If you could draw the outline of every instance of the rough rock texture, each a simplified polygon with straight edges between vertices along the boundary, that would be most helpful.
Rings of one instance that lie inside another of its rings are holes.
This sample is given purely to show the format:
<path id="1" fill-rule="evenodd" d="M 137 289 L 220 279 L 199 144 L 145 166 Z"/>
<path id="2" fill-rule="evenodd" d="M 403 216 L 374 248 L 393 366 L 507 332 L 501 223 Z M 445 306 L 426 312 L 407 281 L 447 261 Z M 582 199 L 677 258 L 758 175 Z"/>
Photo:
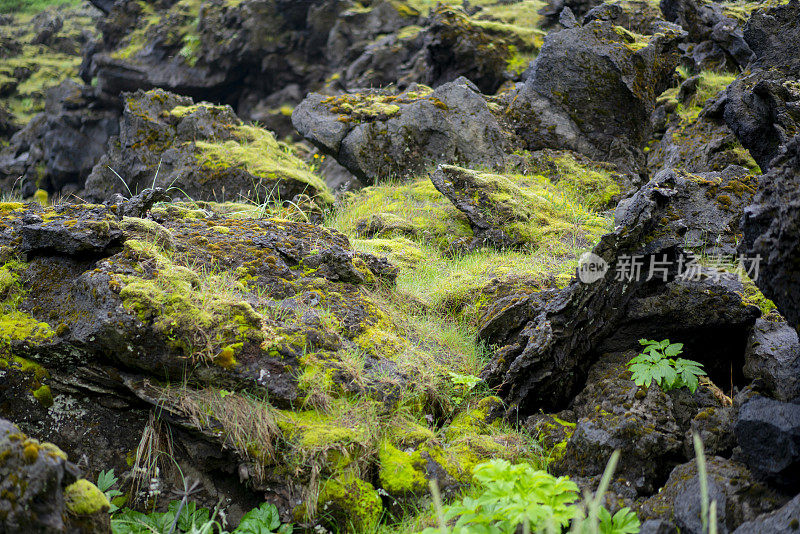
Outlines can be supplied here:
<path id="1" fill-rule="evenodd" d="M 300 160 L 279 143 L 270 132 L 244 125 L 228 106 L 215 106 L 208 104 L 195 104 L 191 99 L 159 90 L 137 92 L 126 96 L 119 136 L 109 142 L 109 150 L 95 166 L 85 185 L 87 198 L 102 201 L 117 193 L 129 196 L 149 187 L 158 186 L 175 194 L 203 200 L 249 199 L 255 201 L 268 198 L 291 199 L 296 195 L 303 193 L 329 203 L 332 199 L 323 182 Z"/>
<path id="2" fill-rule="evenodd" d="M 99 508 L 87 502 L 76 502 L 70 490 L 81 474 L 80 468 L 68 461 L 65 453 L 51 443 L 42 443 L 25 435 L 17 426 L 4 419 L 0 419 L 0 530 L 9 534 L 24 533 L 55 534 L 90 533 L 105 534 L 110 532 L 108 501 L 102 496 L 106 508 Z M 84 479 L 78 482 L 99 493 L 96 487 Z M 72 510 L 81 512 L 84 517 L 77 516 Z M 86 524 L 92 524 L 91 528 L 81 528 Z"/>
<path id="3" fill-rule="evenodd" d="M 730 347 L 717 352 L 704 341 L 704 329 L 720 329 L 743 352 L 746 336 L 742 335 L 760 313 L 756 308 L 742 303 L 741 284 L 727 276 L 726 280 L 705 271 L 712 281 L 675 280 L 679 272 L 688 278 L 693 278 L 683 246 L 703 247 L 707 244 L 732 240 L 731 223 L 736 221 L 736 214 L 714 206 L 719 194 L 734 192 L 743 200 L 753 193 L 744 169 L 729 168 L 724 174 L 685 175 L 674 171 L 661 173 L 618 209 L 615 231 L 603 237 L 592 252 L 608 267 L 600 278 L 586 284 L 577 280 L 543 302 L 539 296 L 526 298 L 492 317 L 493 327 L 482 332 L 487 342 L 498 346 L 498 358 L 483 372 L 491 383 L 501 384 L 501 391 L 509 401 L 523 412 L 564 407 L 580 385 L 603 343 L 611 341 L 615 347 L 635 346 L 642 330 L 657 331 L 662 338 L 677 334 L 691 337 L 697 344 L 687 343 L 687 351 L 700 361 L 724 368 L 730 361 Z M 662 270 L 648 276 L 650 261 L 667 261 Z M 715 286 L 713 291 L 697 293 L 691 286 L 709 283 Z M 631 267 L 634 254 L 643 266 L 639 277 Z M 683 302 L 665 315 L 663 302 Z M 688 318 L 682 310 L 688 305 L 702 313 Z M 637 325 L 630 320 L 629 311 L 646 319 Z M 631 322 L 635 325 L 626 336 L 619 336 Z M 659 292 L 672 293 L 669 298 L 657 298 Z M 704 297 L 692 304 L 701 294 L 709 296 L 709 301 Z M 670 314 L 675 322 L 664 322 Z"/>
<path id="4" fill-rule="evenodd" d="M 800 526 L 800 494 L 779 509 L 761 516 L 753 520 L 741 524 L 734 532 L 734 534 L 747 534 L 757 532 L 761 534 L 780 534 L 797 530 Z"/>
<path id="5" fill-rule="evenodd" d="M 744 465 L 719 457 L 708 456 L 707 464 L 709 499 L 717 502 L 718 533 L 730 532 L 744 521 L 752 520 L 762 513 L 773 510 L 783 503 L 782 497 L 757 481 Z M 700 534 L 704 532 L 701 522 L 700 485 L 696 463 L 692 461 L 675 468 L 661 491 L 643 503 L 639 511 L 641 519 L 660 518 L 673 522 L 683 533 Z"/>
<path id="6" fill-rule="evenodd" d="M 684 46 L 686 59 L 693 70 L 697 72 L 705 69 L 734 71 L 746 67 L 753 57 L 753 52 L 744 38 L 741 20 L 733 14 L 725 10 L 724 6 L 714 3 L 707 3 L 694 0 L 661 0 L 660 7 L 665 17 L 669 21 L 678 23 L 688 34 L 688 44 Z"/>
<path id="7" fill-rule="evenodd" d="M 432 90 L 415 86 L 397 95 L 375 92 L 328 97 L 312 93 L 294 111 L 292 119 L 297 130 L 325 153 L 330 155 L 366 184 L 419 174 L 439 163 L 494 167 L 502 166 L 505 160 L 504 134 L 486 99 L 470 81 L 461 78 Z"/>
<path id="8" fill-rule="evenodd" d="M 681 168 L 691 172 L 721 171 L 730 165 L 746 167 L 755 173 L 760 174 L 755 162 L 724 121 L 724 112 L 726 100 L 725 86 L 709 86 L 716 81 L 712 74 L 707 82 L 705 74 L 691 77 L 682 83 L 677 93 L 677 98 L 663 95 L 651 119 L 656 135 L 661 140 L 648 152 L 648 166 L 654 173 L 666 168 Z M 710 89 L 724 91 L 702 103 L 700 93 Z M 730 80 L 720 75 L 720 85 Z"/>
<path id="9" fill-rule="evenodd" d="M 577 418 L 577 423 L 560 460 L 553 467 L 556 473 L 584 477 L 601 475 L 613 451 L 619 448 L 623 459 L 614 474 L 627 482 L 620 488 L 614 487 L 617 492 L 623 491 L 630 498 L 651 494 L 663 483 L 672 467 L 681 461 L 681 446 L 682 436 L 674 416 L 671 398 L 657 387 L 651 387 L 642 392 L 630 379 L 626 364 L 636 353 L 628 352 L 601 359 L 589 372 L 586 388 L 576 397 L 573 409 Z"/>
<path id="10" fill-rule="evenodd" d="M 26 127 L 13 136 L 8 147 L 0 151 L 0 187 L 7 191 L 18 188 L 24 196 L 29 196 L 37 189 L 43 189 L 49 192 L 70 192 L 81 188 L 86 178 L 105 151 L 108 139 L 119 132 L 119 112 L 115 101 L 99 98 L 94 89 L 68 80 L 49 91 L 44 112 L 30 121 Z"/>
<path id="11" fill-rule="evenodd" d="M 0 225 L 2 324 L 0 343 L 0 414 L 25 422 L 26 430 L 50 437 L 92 466 L 111 467 L 136 478 L 126 458 L 144 436 L 165 448 L 169 437 L 173 455 L 185 473 L 203 484 L 198 503 L 213 506 L 220 498 L 231 499 L 233 518 L 265 499 L 278 505 L 285 522 L 300 502 L 311 508 L 322 481 L 329 480 L 323 504 L 357 513 L 361 502 L 337 487 L 355 487 L 378 509 L 355 518 L 368 524 L 381 514 L 378 486 L 352 473 L 380 472 L 381 488 L 402 499 L 420 494 L 434 478 L 449 495 L 469 480 L 471 467 L 486 457 L 527 458 L 522 446 L 490 425 L 500 404 L 499 398 L 473 406 L 451 422 L 445 441 L 423 426 L 386 433 L 385 453 L 379 458 L 360 419 L 341 418 L 313 408 L 317 402 L 346 402 L 349 397 L 368 398 L 377 411 L 391 410 L 413 386 L 396 360 L 409 351 L 419 350 L 374 297 L 377 288 L 392 285 L 399 271 L 385 259 L 353 251 L 346 237 L 329 229 L 283 219 L 233 217 L 247 206 L 211 203 L 158 203 L 145 210 L 156 190 L 122 204 L 94 205 L 68 204 L 45 208 L 36 204 L 2 203 Z M 148 493 L 146 482 L 133 492 L 141 498 L 169 499 L 167 488 L 180 484 L 179 474 L 164 462 L 161 497 Z M 352 374 L 352 355 L 359 357 L 358 376 Z M 411 430 L 421 437 L 409 453 Z M 242 427 L 242 418 L 253 417 L 253 427 Z M 324 379 L 324 392 L 311 386 Z M 123 216 L 133 210 L 147 218 Z M 148 415 L 158 406 L 158 421 Z M 413 484 L 404 478 L 411 469 Z M 334 454 L 341 462 L 327 461 Z"/>
<path id="12" fill-rule="evenodd" d="M 436 87 L 466 74 L 484 91 L 493 92 L 509 77 L 508 68 L 516 52 L 532 53 L 535 46 L 528 30 L 502 24 L 487 28 L 474 22 L 461 8 L 433 5 L 423 13 L 414 4 L 399 0 L 377 0 L 364 3 L 324 0 L 297 2 L 279 0 L 235 2 L 220 0 L 201 5 L 188 0 L 145 7 L 132 0 L 100 6 L 109 13 L 100 25 L 104 37 L 86 49 L 81 75 L 87 83 L 94 77 L 100 90 L 109 94 L 157 87 L 205 100 L 228 104 L 242 117 L 264 123 L 268 129 L 291 134 L 287 111 L 299 103 L 309 91 L 323 91 L 328 94 L 365 87 L 377 87 L 396 83 L 402 88 L 415 81 Z"/>
<path id="13" fill-rule="evenodd" d="M 758 319 L 748 339 L 747 349 L 745 353 L 745 365 L 743 370 L 746 377 L 753 380 L 759 380 L 759 388 L 767 392 L 770 396 L 782 401 L 790 401 L 800 398 L 800 347 L 797 331 L 783 321 L 772 317 Z"/>
<path id="14" fill-rule="evenodd" d="M 751 395 L 744 400 L 739 408 L 735 426 L 737 441 L 741 450 L 740 457 L 756 475 L 769 482 L 795 492 L 800 488 L 800 404 L 788 403 L 757 395 Z"/>
<path id="15" fill-rule="evenodd" d="M 800 73 L 800 28 L 795 24 L 800 14 L 800 3 L 791 3 L 756 12 L 745 26 L 744 37 L 757 57 L 748 70 L 728 87 L 725 120 L 764 171 L 768 170 L 774 157 L 779 154 L 780 147 L 800 132 L 800 86 L 796 83 Z"/>
<path id="16" fill-rule="evenodd" d="M 758 190 L 752 204 L 746 208 L 743 223 L 744 239 L 741 252 L 753 258 L 761 257 L 759 275 L 755 281 L 766 297 L 774 301 L 789 324 L 796 329 L 800 327 L 800 273 L 793 263 L 799 254 L 800 240 L 800 194 L 797 189 L 800 182 L 800 134 L 788 143 L 783 154 L 775 160 L 772 170 L 759 178 Z"/>
<path id="17" fill-rule="evenodd" d="M 484 93 L 493 94 L 505 80 L 504 74 L 512 54 L 509 41 L 491 34 L 473 22 L 461 11 L 448 6 L 438 6 L 431 14 L 422 27 L 415 27 L 383 37 L 374 43 L 365 47 L 363 53 L 348 66 L 345 72 L 344 85 L 351 90 L 366 87 L 381 87 L 395 82 L 402 89 L 414 82 L 436 87 L 463 76 L 469 79 Z"/>
<path id="18" fill-rule="evenodd" d="M 528 149 L 553 148 L 568 148 L 587 155 L 595 159 L 613 161 L 626 170 L 637 170 L 643 167 L 644 158 L 641 148 L 649 136 L 649 117 L 653 110 L 656 98 L 667 87 L 678 60 L 677 45 L 681 32 L 673 26 L 665 25 L 652 36 L 637 35 L 609 22 L 594 20 L 583 25 L 548 34 L 524 86 L 516 93 L 506 113 L 512 127 Z"/>
<path id="19" fill-rule="evenodd" d="M 601 4 L 589 10 L 583 18 L 583 22 L 587 23 L 593 20 L 607 20 L 632 32 L 643 34 L 649 34 L 657 32 L 661 22 L 663 22 L 661 11 L 651 3 L 644 0 L 613 0 Z"/>

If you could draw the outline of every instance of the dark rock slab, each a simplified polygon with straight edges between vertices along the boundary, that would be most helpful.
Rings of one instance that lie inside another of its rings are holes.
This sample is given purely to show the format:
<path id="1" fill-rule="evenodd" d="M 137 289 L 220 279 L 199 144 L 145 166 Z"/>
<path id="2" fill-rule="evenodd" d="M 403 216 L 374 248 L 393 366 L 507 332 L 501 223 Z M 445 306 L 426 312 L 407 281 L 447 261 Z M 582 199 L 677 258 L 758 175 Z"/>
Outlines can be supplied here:
<path id="1" fill-rule="evenodd" d="M 800 404 L 788 403 L 753 394 L 743 402 L 739 409 L 735 425 L 737 441 L 741 450 L 740 457 L 756 475 L 767 481 L 796 492 L 800 486 Z"/>
<path id="2" fill-rule="evenodd" d="M 753 258 L 760 257 L 758 277 L 754 280 L 766 297 L 773 300 L 789 325 L 797 329 L 800 325 L 800 270 L 796 265 L 796 259 L 800 253 L 800 134 L 788 143 L 783 154 L 774 161 L 772 170 L 759 178 L 758 191 L 751 205 L 746 208 L 743 220 L 744 240 L 741 247 L 743 253 Z"/>

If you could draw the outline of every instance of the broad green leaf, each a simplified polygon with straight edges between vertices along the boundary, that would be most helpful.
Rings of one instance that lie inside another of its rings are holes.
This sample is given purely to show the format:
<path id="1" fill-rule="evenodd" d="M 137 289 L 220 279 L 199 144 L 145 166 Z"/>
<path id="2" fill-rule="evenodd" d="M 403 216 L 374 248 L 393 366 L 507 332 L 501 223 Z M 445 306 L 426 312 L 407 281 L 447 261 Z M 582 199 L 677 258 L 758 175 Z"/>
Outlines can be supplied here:
<path id="1" fill-rule="evenodd" d="M 676 344 L 671 344 L 667 346 L 664 350 L 664 355 L 668 357 L 676 356 L 681 353 L 684 345 L 681 343 L 674 343 Z"/>

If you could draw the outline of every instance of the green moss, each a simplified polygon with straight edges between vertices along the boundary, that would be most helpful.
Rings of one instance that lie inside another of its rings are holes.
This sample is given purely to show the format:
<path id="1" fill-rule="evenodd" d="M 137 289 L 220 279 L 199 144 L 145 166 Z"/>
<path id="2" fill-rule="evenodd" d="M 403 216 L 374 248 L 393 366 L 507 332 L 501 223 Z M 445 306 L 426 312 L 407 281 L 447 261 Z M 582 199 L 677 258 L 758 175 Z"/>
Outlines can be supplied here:
<path id="1" fill-rule="evenodd" d="M 0 213 L 4 216 L 8 216 L 11 212 L 24 209 L 25 204 L 21 202 L 0 202 Z"/>
<path id="2" fill-rule="evenodd" d="M 614 171 L 612 166 L 601 162 L 595 162 L 567 151 L 552 151 L 546 150 L 539 153 L 529 161 L 532 173 L 541 181 L 543 177 L 569 200 L 591 210 L 599 210 L 614 207 L 622 192 L 620 184 L 623 177 Z"/>
<path id="3" fill-rule="evenodd" d="M 29 314 L 19 309 L 26 292 L 20 283 L 20 274 L 28 265 L 17 261 L 10 261 L 0 267 L 0 351 L 13 342 L 24 341 L 36 344 L 44 342 L 56 334 L 48 324 L 37 320 Z"/>
<path id="4" fill-rule="evenodd" d="M 157 270 L 152 278 L 129 275 L 118 275 L 121 286 L 119 293 L 125 308 L 164 337 L 168 345 L 180 354 L 218 362 L 225 368 L 235 365 L 234 351 L 244 342 L 259 344 L 265 339 L 261 327 L 261 319 L 249 303 L 235 300 L 227 295 L 216 294 L 218 288 L 213 277 L 200 277 L 196 272 L 175 263 L 153 246 L 131 239 L 125 242 L 126 252 L 139 261 L 149 260 L 155 263 Z"/>
<path id="5" fill-rule="evenodd" d="M 464 215 L 455 208 L 444 196 L 439 193 L 428 178 L 401 185 L 388 184 L 369 187 L 341 199 L 341 206 L 331 219 L 325 224 L 348 235 L 355 236 L 368 230 L 371 225 L 371 220 L 378 214 L 381 220 L 379 227 L 378 237 L 389 237 L 393 235 L 418 236 L 446 248 L 453 238 L 472 236 L 472 231 Z"/>
<path id="6" fill-rule="evenodd" d="M 614 31 L 624 39 L 627 43 L 625 46 L 630 50 L 634 52 L 647 47 L 649 44 L 649 39 L 648 37 L 628 30 L 620 26 L 614 26 Z"/>
<path id="7" fill-rule="evenodd" d="M 422 30 L 422 27 L 417 25 L 410 25 L 402 28 L 396 32 L 397 38 L 401 40 L 412 39 L 418 36 Z"/>
<path id="8" fill-rule="evenodd" d="M 403 495 L 423 492 L 428 488 L 428 483 L 425 470 L 426 462 L 419 451 L 412 451 L 408 452 L 402 451 L 394 446 L 386 439 L 381 445 L 379 453 L 379 476 L 381 487 L 393 495 Z"/>
<path id="9" fill-rule="evenodd" d="M 358 455 L 363 453 L 365 445 L 370 441 L 370 430 L 358 422 L 348 425 L 347 421 L 315 410 L 293 412 L 285 411 L 280 413 L 284 416 L 278 420 L 278 425 L 285 437 L 292 445 L 294 460 L 302 464 L 311 459 L 322 459 L 325 463 L 325 469 L 332 471 L 344 469 L 359 459 Z"/>
<path id="10" fill-rule="evenodd" d="M 33 200 L 43 206 L 48 206 L 49 196 L 46 190 L 39 189 L 35 191 L 33 196 Z"/>
<path id="11" fill-rule="evenodd" d="M 752 15 L 753 12 L 760 9 L 768 9 L 775 6 L 788 4 L 789 0 L 766 0 L 762 2 L 739 1 L 729 2 L 722 2 L 723 10 L 723 14 L 727 16 L 735 19 L 742 23 L 746 23 Z"/>
<path id="12" fill-rule="evenodd" d="M 770 316 L 770 312 L 777 311 L 777 307 L 774 302 L 764 296 L 763 294 L 753 281 L 748 276 L 741 276 L 740 279 L 742 281 L 744 289 L 742 296 L 742 303 L 746 305 L 752 305 L 758 307 L 761 311 L 764 317 Z"/>
<path id="13" fill-rule="evenodd" d="M 393 263 L 404 268 L 413 268 L 421 261 L 425 258 L 425 253 L 411 240 L 401 237 L 393 237 L 395 238 L 380 239 L 358 240 L 353 243 L 353 246 L 361 250 L 380 256 L 385 256 Z"/>
<path id="14" fill-rule="evenodd" d="M 486 432 L 488 428 L 487 418 L 492 411 L 502 407 L 502 400 L 497 397 L 485 397 L 473 408 L 465 411 L 457 415 L 450 424 L 445 429 L 445 437 L 449 440 L 454 440 L 460 437 L 472 434 L 482 434 Z"/>
<path id="15" fill-rule="evenodd" d="M 591 210 L 576 202 L 567 199 L 546 181 L 522 175 L 504 175 L 485 173 L 464 169 L 455 171 L 468 176 L 470 190 L 464 192 L 474 195 L 472 200 L 484 217 L 518 244 L 526 243 L 536 247 L 570 233 L 588 241 L 596 240 L 610 229 L 607 219 L 594 214 Z"/>
<path id="16" fill-rule="evenodd" d="M 195 141 L 197 152 L 196 157 L 199 164 L 208 170 L 215 171 L 230 168 L 241 167 L 256 177 L 272 183 L 282 180 L 294 180 L 308 185 L 308 194 L 327 203 L 333 202 L 333 197 L 324 182 L 301 160 L 294 155 L 288 145 L 277 141 L 272 133 L 255 126 L 235 126 L 232 131 L 235 139 L 221 142 Z"/>
<path id="17" fill-rule="evenodd" d="M 79 516 L 85 516 L 107 511 L 110 507 L 110 503 L 106 496 L 93 484 L 85 479 L 81 479 L 64 489 L 64 499 L 67 510 L 72 514 Z"/>
<path id="18" fill-rule="evenodd" d="M 381 499 L 377 492 L 372 485 L 350 474 L 345 474 L 335 478 L 329 479 L 321 488 L 318 501 L 323 510 L 323 515 L 327 510 L 333 517 L 333 523 L 351 532 L 368 532 L 373 530 L 377 525 L 381 516 L 383 508 Z"/>
<path id="19" fill-rule="evenodd" d="M 49 408 L 53 406 L 54 402 L 53 396 L 49 386 L 43 385 L 37 389 L 33 391 L 33 395 L 42 406 L 46 408 Z"/>

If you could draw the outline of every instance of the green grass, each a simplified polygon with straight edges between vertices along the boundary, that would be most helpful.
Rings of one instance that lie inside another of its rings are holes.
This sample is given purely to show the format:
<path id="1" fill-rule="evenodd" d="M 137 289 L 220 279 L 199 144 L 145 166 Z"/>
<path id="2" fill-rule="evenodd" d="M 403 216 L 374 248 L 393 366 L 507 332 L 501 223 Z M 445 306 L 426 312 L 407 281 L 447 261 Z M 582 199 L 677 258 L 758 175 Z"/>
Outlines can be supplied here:
<path id="1" fill-rule="evenodd" d="M 84 3 L 82 0 L 0 0 L 0 14 L 34 14 L 42 11 L 50 7 L 56 7 L 60 8 L 67 7 L 77 7 Z"/>

